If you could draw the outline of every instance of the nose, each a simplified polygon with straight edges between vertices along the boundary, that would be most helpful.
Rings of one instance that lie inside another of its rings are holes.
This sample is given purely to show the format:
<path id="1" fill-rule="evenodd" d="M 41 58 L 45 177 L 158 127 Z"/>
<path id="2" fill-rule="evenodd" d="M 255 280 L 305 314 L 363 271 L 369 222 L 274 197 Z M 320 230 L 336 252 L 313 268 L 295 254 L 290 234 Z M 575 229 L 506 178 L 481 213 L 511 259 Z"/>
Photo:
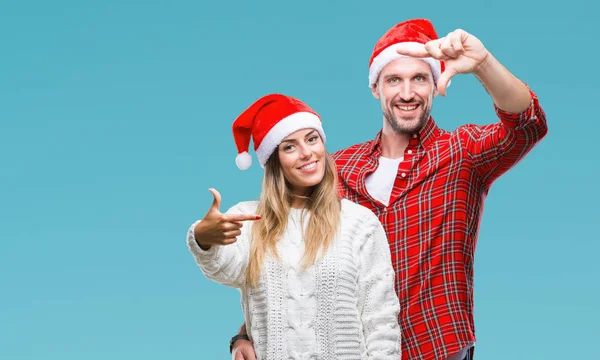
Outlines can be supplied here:
<path id="1" fill-rule="evenodd" d="M 400 86 L 400 90 L 399 95 L 401 99 L 405 101 L 409 101 L 413 99 L 414 97 L 414 90 L 411 81 L 403 81 L 401 85 Z"/>
<path id="2" fill-rule="evenodd" d="M 310 158 L 311 154 L 312 156 L 312 152 L 311 150 L 307 144 L 303 144 L 299 146 L 299 153 L 301 158 L 304 159 Z"/>

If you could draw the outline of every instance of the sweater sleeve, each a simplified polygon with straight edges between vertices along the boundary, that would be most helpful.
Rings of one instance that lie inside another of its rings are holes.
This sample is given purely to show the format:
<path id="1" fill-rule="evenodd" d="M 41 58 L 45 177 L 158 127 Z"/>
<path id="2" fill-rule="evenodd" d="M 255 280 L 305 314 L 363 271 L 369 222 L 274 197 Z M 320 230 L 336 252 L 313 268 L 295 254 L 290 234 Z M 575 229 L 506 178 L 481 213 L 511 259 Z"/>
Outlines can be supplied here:
<path id="1" fill-rule="evenodd" d="M 391 255 L 387 238 L 383 227 L 375 215 L 371 213 L 367 217 L 369 223 L 360 249 L 359 260 L 359 307 L 361 311 L 361 316 L 367 351 L 368 359 L 392 359 L 399 360 L 401 355 L 401 333 L 398 319 L 400 308 L 399 301 L 394 287 L 395 273 L 392 266 Z"/>
<path id="2" fill-rule="evenodd" d="M 187 233 L 187 245 L 195 260 L 204 274 L 208 279 L 226 286 L 237 288 L 242 288 L 245 282 L 250 243 L 249 238 L 251 225 L 249 222 L 245 222 L 235 243 L 228 245 L 218 246 L 213 246 L 208 250 L 201 249 L 197 243 L 194 234 L 194 227 L 202 220 L 198 220 L 191 225 Z M 231 214 L 242 214 L 249 213 L 254 209 L 250 209 L 241 202 L 229 209 L 226 213 Z"/>

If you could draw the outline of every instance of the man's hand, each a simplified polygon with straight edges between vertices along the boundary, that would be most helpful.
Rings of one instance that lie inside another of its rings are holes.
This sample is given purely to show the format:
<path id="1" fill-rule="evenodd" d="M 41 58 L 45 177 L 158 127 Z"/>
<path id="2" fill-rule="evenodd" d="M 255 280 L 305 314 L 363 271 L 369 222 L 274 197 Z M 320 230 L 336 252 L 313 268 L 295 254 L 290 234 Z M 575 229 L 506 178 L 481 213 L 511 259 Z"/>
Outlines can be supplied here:
<path id="1" fill-rule="evenodd" d="M 221 197 L 218 191 L 214 189 L 208 189 L 213 194 L 214 198 L 212 205 L 202 220 L 196 226 L 194 230 L 195 239 L 203 250 L 207 250 L 214 245 L 228 245 L 236 242 L 237 238 L 241 233 L 241 229 L 243 225 L 242 221 L 257 220 L 261 218 L 257 215 L 253 214 L 224 214 L 220 212 Z"/>
<path id="2" fill-rule="evenodd" d="M 446 36 L 438 39 L 427 42 L 424 49 L 410 49 L 403 47 L 398 47 L 397 52 L 403 55 L 422 58 L 427 57 L 432 57 L 439 60 L 444 61 L 445 69 L 438 80 L 437 85 L 437 90 L 442 96 L 446 96 L 446 89 L 451 78 L 457 74 L 465 74 L 474 72 L 491 57 L 490 54 L 479 39 L 461 29 L 457 29 Z"/>
<path id="3" fill-rule="evenodd" d="M 245 340 L 238 340 L 233 344 L 232 355 L 232 360 L 256 360 L 256 356 L 252 342 Z"/>

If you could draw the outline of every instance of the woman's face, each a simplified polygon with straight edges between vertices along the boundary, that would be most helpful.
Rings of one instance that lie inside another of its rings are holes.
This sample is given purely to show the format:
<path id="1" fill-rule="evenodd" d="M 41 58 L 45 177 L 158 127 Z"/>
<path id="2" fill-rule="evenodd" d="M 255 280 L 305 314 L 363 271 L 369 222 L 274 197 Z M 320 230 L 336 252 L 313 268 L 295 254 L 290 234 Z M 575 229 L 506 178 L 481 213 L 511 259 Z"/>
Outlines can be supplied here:
<path id="1" fill-rule="evenodd" d="M 279 145 L 277 150 L 283 173 L 285 177 L 291 185 L 293 190 L 296 195 L 305 195 L 310 192 L 310 188 L 320 183 L 324 176 L 325 170 L 325 146 L 317 130 L 308 128 L 296 131 L 285 138 Z"/>

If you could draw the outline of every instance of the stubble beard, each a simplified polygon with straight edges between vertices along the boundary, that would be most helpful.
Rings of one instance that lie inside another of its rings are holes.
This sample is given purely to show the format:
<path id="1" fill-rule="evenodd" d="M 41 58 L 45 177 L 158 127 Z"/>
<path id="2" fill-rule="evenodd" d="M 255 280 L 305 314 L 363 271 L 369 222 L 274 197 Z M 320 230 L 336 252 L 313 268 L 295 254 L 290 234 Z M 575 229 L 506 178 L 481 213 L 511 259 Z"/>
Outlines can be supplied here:
<path id="1" fill-rule="evenodd" d="M 431 107 L 422 109 L 423 110 L 416 125 L 411 126 L 407 124 L 404 126 L 404 122 L 412 120 L 412 118 L 408 118 L 398 117 L 393 114 L 393 109 L 388 109 L 384 112 L 384 116 L 392 129 L 395 132 L 402 135 L 412 135 L 422 129 L 429 117 L 430 117 Z M 420 104 L 421 106 L 424 104 Z"/>

